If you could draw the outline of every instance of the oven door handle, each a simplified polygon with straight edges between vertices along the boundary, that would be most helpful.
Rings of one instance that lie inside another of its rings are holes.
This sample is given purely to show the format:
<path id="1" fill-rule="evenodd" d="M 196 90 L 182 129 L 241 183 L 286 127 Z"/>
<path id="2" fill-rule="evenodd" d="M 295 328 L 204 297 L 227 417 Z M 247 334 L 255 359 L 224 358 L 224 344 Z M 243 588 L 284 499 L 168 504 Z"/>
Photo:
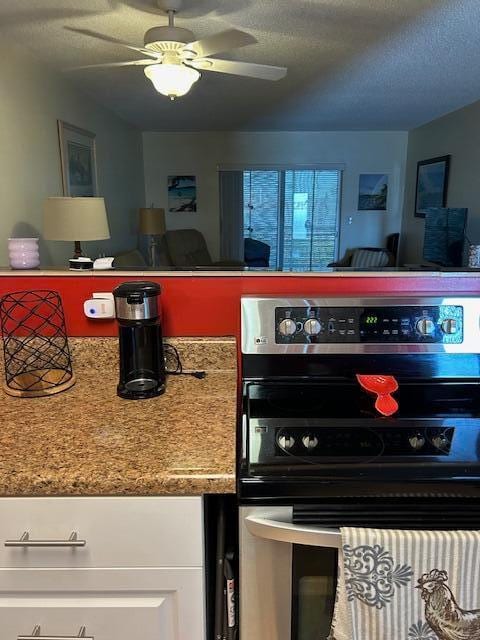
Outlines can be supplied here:
<path id="1" fill-rule="evenodd" d="M 331 548 L 341 548 L 342 540 L 340 530 L 331 528 L 321 528 L 314 526 L 293 524 L 292 522 L 269 518 L 267 513 L 264 517 L 252 515 L 246 516 L 245 523 L 248 530 L 252 535 L 266 540 L 283 542 L 291 544 Z"/>

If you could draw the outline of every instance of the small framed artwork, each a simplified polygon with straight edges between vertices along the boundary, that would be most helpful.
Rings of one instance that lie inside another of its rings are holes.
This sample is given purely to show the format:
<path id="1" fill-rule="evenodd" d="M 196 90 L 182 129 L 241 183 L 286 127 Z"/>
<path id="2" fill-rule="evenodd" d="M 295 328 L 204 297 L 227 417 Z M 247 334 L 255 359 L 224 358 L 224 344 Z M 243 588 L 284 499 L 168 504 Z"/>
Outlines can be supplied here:
<path id="1" fill-rule="evenodd" d="M 388 192 L 388 175 L 384 174 L 360 174 L 359 179 L 358 211 L 377 211 L 382 212 L 387 210 Z"/>
<path id="2" fill-rule="evenodd" d="M 97 195 L 97 180 L 95 134 L 60 120 L 58 120 L 58 129 L 62 175 L 63 189 L 64 196 L 75 197 L 92 197 Z"/>
<path id="3" fill-rule="evenodd" d="M 175 176 L 168 176 L 168 208 L 169 212 L 197 212 L 196 176 L 186 175 L 177 175 Z"/>
<path id="4" fill-rule="evenodd" d="M 450 161 L 451 156 L 448 155 L 418 162 L 417 167 L 416 195 L 415 204 L 415 216 L 425 218 L 428 208 L 445 208 L 447 201 L 447 196 Z"/>

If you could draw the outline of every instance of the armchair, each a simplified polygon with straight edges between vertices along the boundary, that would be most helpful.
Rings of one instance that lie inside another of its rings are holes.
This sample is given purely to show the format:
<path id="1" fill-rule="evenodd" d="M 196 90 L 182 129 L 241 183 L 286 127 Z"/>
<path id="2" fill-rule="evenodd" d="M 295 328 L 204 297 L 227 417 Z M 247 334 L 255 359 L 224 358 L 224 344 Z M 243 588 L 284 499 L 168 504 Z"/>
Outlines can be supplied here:
<path id="1" fill-rule="evenodd" d="M 367 247 L 362 247 L 347 251 L 344 257 L 340 260 L 329 264 L 328 267 L 344 267 L 355 269 L 377 269 L 396 265 L 399 237 L 398 233 L 388 235 L 386 241 L 387 248 Z"/>
<path id="2" fill-rule="evenodd" d="M 245 264 L 241 261 L 213 261 L 210 254 L 204 237 L 202 233 L 195 229 L 180 229 L 178 230 L 170 230 L 165 233 L 164 238 L 165 246 L 172 266 L 188 268 L 202 267 L 209 268 L 242 268 Z"/>
<path id="3" fill-rule="evenodd" d="M 269 245 L 263 242 L 250 238 L 245 238 L 244 243 L 244 256 L 246 265 L 250 267 L 263 268 L 269 268 L 270 252 L 271 250 Z"/>

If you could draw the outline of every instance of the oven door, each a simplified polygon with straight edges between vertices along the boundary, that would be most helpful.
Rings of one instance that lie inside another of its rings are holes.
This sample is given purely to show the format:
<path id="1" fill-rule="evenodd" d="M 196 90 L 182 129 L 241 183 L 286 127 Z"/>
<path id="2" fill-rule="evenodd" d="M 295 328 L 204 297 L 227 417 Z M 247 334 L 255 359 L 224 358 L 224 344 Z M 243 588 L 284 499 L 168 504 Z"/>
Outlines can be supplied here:
<path id="1" fill-rule="evenodd" d="M 341 541 L 340 530 L 292 524 L 292 507 L 240 507 L 240 638 L 251 640 L 327 640 L 330 629 L 336 592 L 337 556 Z"/>

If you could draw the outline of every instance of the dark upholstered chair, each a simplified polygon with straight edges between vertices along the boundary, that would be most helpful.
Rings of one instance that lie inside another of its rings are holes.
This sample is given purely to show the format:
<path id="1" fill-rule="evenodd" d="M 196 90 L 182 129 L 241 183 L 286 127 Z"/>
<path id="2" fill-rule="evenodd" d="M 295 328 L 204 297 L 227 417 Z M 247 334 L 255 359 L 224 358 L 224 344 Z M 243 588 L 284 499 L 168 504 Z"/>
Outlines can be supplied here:
<path id="1" fill-rule="evenodd" d="M 205 239 L 202 233 L 195 229 L 167 230 L 164 236 L 164 242 L 170 263 L 175 267 L 211 267 L 222 268 L 235 267 L 239 268 L 245 265 L 242 261 L 212 261 Z"/>
<path id="2" fill-rule="evenodd" d="M 393 233 L 388 235 L 386 239 L 386 247 L 389 252 L 394 256 L 394 264 L 397 265 L 398 257 L 399 242 L 400 234 L 398 233 Z"/>
<path id="3" fill-rule="evenodd" d="M 114 259 L 113 266 L 120 269 L 122 268 L 144 268 L 148 265 L 141 252 L 137 249 L 132 249 L 132 250 L 123 252 L 116 255 Z"/>
<path id="4" fill-rule="evenodd" d="M 245 263 L 247 267 L 267 268 L 269 267 L 270 253 L 270 246 L 263 242 L 250 238 L 245 238 L 244 243 L 244 253 Z"/>

